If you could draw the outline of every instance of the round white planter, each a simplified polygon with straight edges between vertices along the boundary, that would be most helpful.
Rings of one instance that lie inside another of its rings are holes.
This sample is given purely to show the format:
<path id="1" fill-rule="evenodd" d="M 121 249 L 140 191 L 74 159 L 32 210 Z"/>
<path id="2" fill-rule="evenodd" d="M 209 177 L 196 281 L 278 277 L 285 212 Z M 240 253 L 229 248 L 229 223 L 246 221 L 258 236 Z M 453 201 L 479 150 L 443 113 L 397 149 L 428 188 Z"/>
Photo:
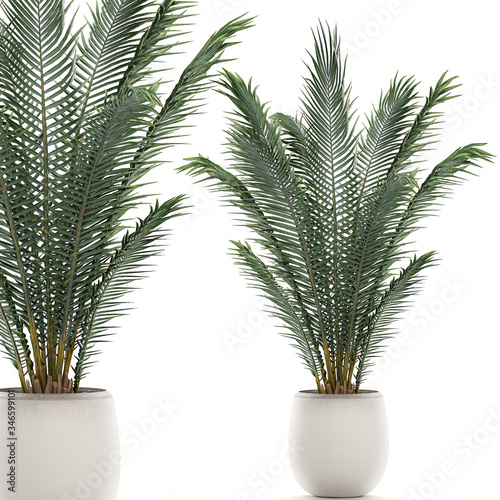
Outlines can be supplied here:
<path id="1" fill-rule="evenodd" d="M 355 395 L 324 395 L 314 391 L 302 391 L 296 394 L 293 405 L 290 430 L 291 467 L 297 482 L 310 494 L 320 497 L 356 497 L 365 495 L 375 488 L 384 474 L 388 457 L 388 427 L 384 399 L 380 393 L 372 391 L 362 391 Z"/>
<path id="2" fill-rule="evenodd" d="M 98 389 L 82 389 L 78 394 L 23 394 L 17 389 L 0 389 L 0 396 L 0 500 L 115 500 L 118 488 L 120 459 L 119 446 L 119 437 L 113 398 L 108 392 Z"/>

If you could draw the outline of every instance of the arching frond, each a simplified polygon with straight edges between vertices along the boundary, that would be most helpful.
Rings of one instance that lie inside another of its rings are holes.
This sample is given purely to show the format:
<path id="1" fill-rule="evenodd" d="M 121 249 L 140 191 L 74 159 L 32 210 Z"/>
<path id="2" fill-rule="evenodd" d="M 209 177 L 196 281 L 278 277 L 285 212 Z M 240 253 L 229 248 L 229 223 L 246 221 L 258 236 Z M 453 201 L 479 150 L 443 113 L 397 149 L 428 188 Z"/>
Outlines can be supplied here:
<path id="1" fill-rule="evenodd" d="M 7 358 L 16 366 L 24 391 L 63 392 L 77 390 L 97 351 L 93 347 L 111 333 L 110 320 L 125 312 L 120 299 L 144 273 L 144 260 L 157 253 L 164 222 L 181 213 L 182 197 L 152 207 L 150 215 L 137 223 L 136 230 L 123 235 L 130 228 L 129 211 L 146 201 L 138 189 L 144 174 L 159 164 L 157 154 L 178 141 L 177 134 L 188 114 L 196 113 L 201 104 L 200 95 L 207 87 L 213 66 L 219 64 L 237 32 L 251 26 L 251 20 L 240 18 L 226 24 L 210 38 L 181 74 L 166 100 L 161 98 L 161 80 L 153 80 L 153 64 L 173 53 L 178 45 L 185 42 L 186 22 L 194 2 L 179 0 L 102 0 L 89 14 L 88 30 L 75 29 L 72 4 L 61 0 L 10 0 L 1 3 L 0 40 L 0 345 Z"/>
<path id="2" fill-rule="evenodd" d="M 434 251 L 415 258 L 401 271 L 401 263 L 412 255 L 408 246 L 408 236 L 417 229 L 422 218 L 431 214 L 472 169 L 492 157 L 477 144 L 458 149 L 422 180 L 421 154 L 435 142 L 442 115 L 437 106 L 454 97 L 455 79 L 442 76 L 425 99 L 419 96 L 414 77 L 395 77 L 360 133 L 356 133 L 350 86 L 345 82 L 345 68 L 337 32 L 321 25 L 315 33 L 301 109 L 296 118 L 278 113 L 270 117 L 267 107 L 262 104 L 252 83 L 247 83 L 239 76 L 224 71 L 219 90 L 234 104 L 228 134 L 228 167 L 224 168 L 203 157 L 193 158 L 181 169 L 225 194 L 225 200 L 241 212 L 241 221 L 257 234 L 253 241 L 260 250 L 254 252 L 247 243 L 234 242 L 235 258 L 252 284 L 270 301 L 272 313 L 283 322 L 285 336 L 291 339 L 305 365 L 313 375 L 320 392 L 350 393 L 357 392 L 374 359 L 395 332 L 394 323 L 422 284 L 425 270 L 436 262 Z"/>

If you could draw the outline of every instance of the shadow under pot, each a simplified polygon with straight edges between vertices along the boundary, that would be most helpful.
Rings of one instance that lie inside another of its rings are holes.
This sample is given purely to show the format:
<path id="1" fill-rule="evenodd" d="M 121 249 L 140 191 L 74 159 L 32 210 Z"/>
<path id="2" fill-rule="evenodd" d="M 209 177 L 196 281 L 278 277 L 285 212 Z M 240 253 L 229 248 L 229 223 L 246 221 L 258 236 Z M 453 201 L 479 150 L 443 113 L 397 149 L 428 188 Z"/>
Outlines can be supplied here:
<path id="1" fill-rule="evenodd" d="M 339 498 L 363 496 L 373 490 L 381 480 L 387 465 L 389 444 L 387 418 L 383 396 L 377 391 L 362 391 L 358 394 L 330 395 L 320 394 L 316 391 L 302 391 L 296 394 L 293 404 L 290 429 L 291 468 L 297 481 L 304 490 L 317 497 Z"/>
<path id="2" fill-rule="evenodd" d="M 0 486 L 0 500 L 49 500 L 62 499 L 115 500 L 118 489 L 120 470 L 119 436 L 113 398 L 107 391 L 99 389 L 81 389 L 77 394 L 24 394 L 18 389 L 0 389 L 0 435 L 2 442 L 0 449 L 0 474 L 4 479 Z"/>

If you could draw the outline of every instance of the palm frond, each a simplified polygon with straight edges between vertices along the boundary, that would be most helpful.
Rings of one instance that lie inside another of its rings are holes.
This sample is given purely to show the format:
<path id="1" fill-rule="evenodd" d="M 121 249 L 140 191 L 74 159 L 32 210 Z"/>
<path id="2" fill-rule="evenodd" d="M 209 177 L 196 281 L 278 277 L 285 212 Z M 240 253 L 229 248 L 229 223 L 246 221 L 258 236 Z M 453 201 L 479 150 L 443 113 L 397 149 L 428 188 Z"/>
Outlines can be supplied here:
<path id="1" fill-rule="evenodd" d="M 143 34 L 133 56 L 118 85 L 118 91 L 125 89 L 127 85 L 134 85 L 143 80 L 152 76 L 154 72 L 151 67 L 153 63 L 171 53 L 173 49 L 184 42 L 177 39 L 185 32 L 179 28 L 178 23 L 185 21 L 188 16 L 189 9 L 195 5 L 195 2 L 188 1 L 164 0 L 159 4 L 154 18 Z"/>
<path id="2" fill-rule="evenodd" d="M 299 352 L 300 357 L 305 365 L 315 377 L 318 390 L 320 390 L 322 377 L 321 369 L 322 365 L 319 348 L 310 347 L 315 344 L 315 337 L 308 332 L 308 328 L 304 323 L 304 319 L 297 315 L 296 299 L 290 291 L 281 286 L 270 269 L 266 265 L 252 250 L 249 245 L 238 242 L 233 242 L 235 259 L 246 271 L 244 273 L 274 306 L 271 310 L 271 314 L 281 320 L 286 327 L 283 334 L 292 340 Z"/>
<path id="3" fill-rule="evenodd" d="M 152 0 L 103 0 L 101 5 L 97 4 L 95 9 L 91 11 L 90 32 L 88 37 L 82 36 L 79 45 L 79 51 L 83 56 L 77 60 L 77 75 L 82 83 L 85 98 L 81 110 L 82 118 L 89 105 L 99 107 L 104 101 L 109 93 L 118 87 L 124 75 L 130 72 L 129 68 L 134 58 L 144 30 L 151 24 L 153 16 L 150 9 L 153 5 Z"/>
<path id="4" fill-rule="evenodd" d="M 355 133 L 356 121 L 352 109 L 351 86 L 347 85 L 337 32 L 321 25 L 315 33 L 301 109 L 296 118 L 279 113 L 269 116 L 269 108 L 260 102 L 254 85 L 227 71 L 223 71 L 219 89 L 233 104 L 228 133 L 228 168 L 222 167 L 204 157 L 192 158 L 180 169 L 224 194 L 224 200 L 242 214 L 238 219 L 254 232 L 259 252 L 254 252 L 248 243 L 233 242 L 235 259 L 251 282 L 270 301 L 272 314 L 283 322 L 285 336 L 291 339 L 307 369 L 313 374 L 319 393 L 353 393 L 358 391 L 375 358 L 395 331 L 394 322 L 409 305 L 411 297 L 420 290 L 425 270 L 437 262 L 434 251 L 411 259 L 409 265 L 400 271 L 402 261 L 410 257 L 408 236 L 416 230 L 422 218 L 432 213 L 443 199 L 482 161 L 492 157 L 477 144 L 460 148 L 432 170 L 428 177 L 421 182 L 421 154 L 435 142 L 442 115 L 437 106 L 454 97 L 455 79 L 442 75 L 426 99 L 420 97 L 414 77 L 395 77 L 360 133 Z"/>
<path id="5" fill-rule="evenodd" d="M 75 371 L 75 385 L 77 390 L 86 371 L 92 364 L 94 346 L 108 338 L 110 334 L 109 322 L 125 312 L 121 303 L 121 299 L 130 289 L 131 284 L 144 276 L 148 269 L 145 265 L 145 261 L 161 252 L 161 247 L 157 242 L 167 234 L 162 226 L 169 220 L 182 215 L 184 196 L 178 196 L 152 208 L 146 218 L 139 220 L 134 231 L 126 233 L 120 246 L 109 259 L 107 266 L 93 286 L 92 300 L 85 312 L 82 329 L 88 334 L 78 339 L 75 337 L 72 342 L 72 347 L 76 344 L 78 348 Z"/>
<path id="6" fill-rule="evenodd" d="M 197 112 L 201 103 L 201 94 L 209 88 L 210 84 L 207 78 L 215 65 L 225 62 L 222 57 L 226 49 L 237 43 L 232 40 L 239 31 L 247 29 L 252 26 L 253 19 L 239 17 L 229 22 L 210 37 L 194 58 L 184 70 L 155 118 L 152 122 L 134 159 L 134 165 L 147 162 L 159 152 L 170 145 L 187 117 Z"/>
<path id="7" fill-rule="evenodd" d="M 367 124 L 361 140 L 357 160 L 363 172 L 363 178 L 358 206 L 361 205 L 364 194 L 369 191 L 377 184 L 380 177 L 391 171 L 391 165 L 395 162 L 401 147 L 401 142 L 409 132 L 414 121 L 418 95 L 416 91 L 416 84 L 413 77 L 396 77 L 391 83 L 387 93 L 382 93 L 378 107 L 374 109 L 371 115 L 367 120 Z"/>
<path id="8" fill-rule="evenodd" d="M 393 327 L 394 322 L 401 317 L 402 313 L 410 308 L 411 304 L 410 300 L 414 294 L 418 292 L 423 282 L 422 272 L 429 267 L 436 265 L 436 252 L 430 252 L 418 257 L 414 257 L 406 268 L 402 269 L 398 276 L 393 277 L 385 292 L 378 298 L 375 310 L 371 313 L 367 326 L 365 335 L 359 335 L 357 348 L 360 353 L 359 366 L 356 377 L 356 384 L 359 389 L 368 368 L 367 361 L 377 357 L 384 348 L 384 342 L 397 333 Z"/>
<path id="9" fill-rule="evenodd" d="M 281 132 L 278 124 L 268 118 L 268 111 L 258 98 L 251 84 L 247 84 L 239 77 L 226 72 L 221 91 L 227 95 L 236 106 L 230 132 L 229 147 L 235 169 L 261 208 L 266 212 L 273 226 L 273 232 L 288 263 L 286 267 L 293 270 L 293 280 L 296 284 L 301 307 L 305 313 L 310 327 L 324 350 L 328 352 L 328 340 L 332 333 L 329 329 L 327 317 L 332 309 L 331 297 L 321 292 L 328 286 L 325 269 L 329 254 L 321 243 L 321 230 L 315 230 L 316 225 L 325 224 L 317 213 L 317 205 L 302 187 L 299 178 L 291 166 L 291 161 L 286 148 L 281 139 Z M 328 355 L 327 364 L 331 361 Z M 326 372 L 330 374 L 330 366 Z"/>
<path id="10" fill-rule="evenodd" d="M 28 363 L 30 363 L 30 354 L 27 340 L 22 331 L 22 326 L 16 313 L 16 309 L 10 293 L 10 286 L 6 277 L 0 274 L 0 317 L 2 321 L 0 321 L 0 332 L 1 346 L 6 356 L 12 363 L 19 373 L 23 389 L 26 390 L 24 375 Z M 15 324 L 11 324 L 11 317 L 18 322 Z"/>
<path id="11" fill-rule="evenodd" d="M 237 18 L 213 35 L 184 71 L 165 103 L 160 100 L 161 80 L 153 80 L 153 64 L 172 54 L 183 39 L 193 2 L 180 0 L 104 0 L 90 11 L 89 30 L 73 29 L 75 17 L 70 18 L 71 3 L 60 0 L 10 0 L 1 3 L 0 48 L 0 346 L 19 372 L 23 390 L 39 392 L 70 392 L 77 389 L 96 355 L 95 345 L 109 333 L 109 321 L 126 310 L 120 299 L 142 275 L 143 261 L 157 253 L 162 224 L 180 213 L 181 197 L 156 205 L 146 219 L 139 221 L 136 230 L 123 236 L 130 227 L 129 212 L 147 200 L 140 190 L 143 175 L 160 164 L 156 156 L 161 150 L 178 142 L 175 135 L 186 117 L 202 104 L 197 95 L 208 87 L 211 68 L 219 63 L 237 32 L 250 26 L 252 20 Z"/>
<path id="12" fill-rule="evenodd" d="M 434 87 L 430 89 L 429 94 L 424 103 L 415 117 L 412 126 L 402 141 L 397 154 L 392 163 L 388 173 L 392 171 L 398 172 L 403 170 L 409 160 L 419 153 L 426 151 L 435 141 L 442 119 L 443 113 L 435 108 L 449 100 L 458 97 L 452 92 L 460 86 L 454 83 L 457 77 L 446 78 L 447 75 L 446 71 L 440 78 Z"/>
<path id="13" fill-rule="evenodd" d="M 435 215 L 443 199 L 452 195 L 454 187 L 461 184 L 466 180 L 465 176 L 474 175 L 473 168 L 479 168 L 481 161 L 492 161 L 493 156 L 481 148 L 484 144 L 471 144 L 466 146 L 459 148 L 434 168 L 415 191 L 400 221 L 398 228 L 399 234 L 404 228 L 407 230 L 413 228 L 418 221 L 427 216 Z"/>

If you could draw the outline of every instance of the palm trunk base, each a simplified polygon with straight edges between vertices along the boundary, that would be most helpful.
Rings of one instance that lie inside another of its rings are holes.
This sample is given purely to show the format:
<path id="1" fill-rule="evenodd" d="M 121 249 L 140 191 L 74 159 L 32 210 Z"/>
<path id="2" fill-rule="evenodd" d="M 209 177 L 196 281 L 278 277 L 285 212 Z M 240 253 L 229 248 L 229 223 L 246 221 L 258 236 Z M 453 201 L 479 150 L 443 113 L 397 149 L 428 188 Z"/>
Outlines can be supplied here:
<path id="1" fill-rule="evenodd" d="M 60 394 L 73 393 L 74 391 L 73 380 L 68 378 L 65 374 L 63 378 L 61 375 L 59 375 L 57 381 L 53 380 L 52 376 L 48 376 L 47 382 L 44 387 L 41 382 L 38 378 L 34 377 L 30 380 L 26 378 L 26 393 L 45 394 Z"/>
<path id="2" fill-rule="evenodd" d="M 321 385 L 321 394 L 356 394 L 356 387 L 351 381 L 342 383 L 340 381 L 336 381 L 334 390 L 329 382 L 326 385 L 326 389 L 324 385 Z"/>

